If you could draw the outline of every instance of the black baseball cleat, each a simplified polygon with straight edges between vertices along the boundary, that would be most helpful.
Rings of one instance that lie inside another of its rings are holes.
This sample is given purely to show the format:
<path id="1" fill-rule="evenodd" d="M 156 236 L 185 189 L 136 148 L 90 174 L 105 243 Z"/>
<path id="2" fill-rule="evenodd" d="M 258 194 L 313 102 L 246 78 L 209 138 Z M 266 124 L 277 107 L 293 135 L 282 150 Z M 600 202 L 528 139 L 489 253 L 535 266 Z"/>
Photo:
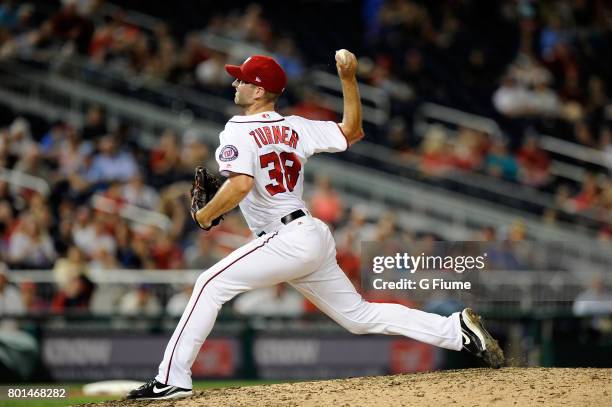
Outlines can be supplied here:
<path id="1" fill-rule="evenodd" d="M 504 362 L 504 357 L 503 352 L 499 346 L 498 342 L 486 331 L 481 321 L 481 317 L 469 308 L 465 308 L 460 315 L 460 319 L 463 341 L 463 349 L 472 354 L 482 359 L 489 366 L 493 368 L 500 368 Z"/>
<path id="2" fill-rule="evenodd" d="M 191 389 L 185 389 L 170 385 L 166 385 L 157 381 L 156 379 L 152 379 L 140 387 L 131 391 L 127 395 L 127 399 L 155 400 L 170 399 L 177 399 L 191 396 L 193 393 Z"/>

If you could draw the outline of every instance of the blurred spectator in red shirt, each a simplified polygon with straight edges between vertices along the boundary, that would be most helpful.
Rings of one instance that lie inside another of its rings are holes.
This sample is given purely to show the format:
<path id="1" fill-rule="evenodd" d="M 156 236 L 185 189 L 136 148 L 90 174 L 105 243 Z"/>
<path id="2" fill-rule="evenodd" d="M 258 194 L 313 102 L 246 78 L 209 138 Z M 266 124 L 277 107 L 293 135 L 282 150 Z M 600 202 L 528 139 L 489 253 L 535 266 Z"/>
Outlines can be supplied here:
<path id="1" fill-rule="evenodd" d="M 20 285 L 20 291 L 23 304 L 25 309 L 28 314 L 39 313 L 47 310 L 48 306 L 46 302 L 38 295 L 37 291 L 37 287 L 35 283 L 29 280 L 25 280 Z"/>
<path id="2" fill-rule="evenodd" d="M 519 179 L 521 183 L 535 187 L 540 187 L 545 185 L 549 182 L 550 174 L 550 159 L 547 153 L 538 146 L 538 142 L 536 138 L 532 136 L 526 138 L 524 143 L 517 153 L 517 158 L 520 165 Z"/>
<path id="3" fill-rule="evenodd" d="M 433 127 L 428 130 L 420 147 L 422 153 L 420 169 L 425 175 L 434 176 L 441 176 L 452 170 L 453 164 L 453 160 L 451 147 L 447 140 L 446 133 L 441 128 Z"/>
<path id="4" fill-rule="evenodd" d="M 342 216 L 343 210 L 341 199 L 337 192 L 333 190 L 329 177 L 323 176 L 317 177 L 316 188 L 310 200 L 310 205 L 313 216 L 318 218 L 331 225 L 336 225 Z"/>
<path id="5" fill-rule="evenodd" d="M 95 288 L 94 284 L 85 276 L 82 274 L 71 279 L 66 288 L 59 290 L 54 297 L 51 306 L 53 312 L 58 313 L 63 313 L 67 311 L 88 311 L 90 299 Z"/>
<path id="6" fill-rule="evenodd" d="M 480 167 L 483 158 L 482 153 L 482 139 L 481 134 L 473 130 L 465 128 L 460 128 L 457 137 L 456 143 L 453 150 L 453 163 L 455 167 L 466 170 L 474 170 Z"/>
<path id="7" fill-rule="evenodd" d="M 303 91 L 301 101 L 290 109 L 288 114 L 301 116 L 313 120 L 333 121 L 337 121 L 338 116 L 335 112 L 325 105 L 321 95 L 311 88 L 307 87 Z"/>
<path id="8" fill-rule="evenodd" d="M 600 240 L 608 241 L 612 241 L 612 223 L 607 223 L 609 224 L 604 224 L 604 226 L 599 230 L 597 238 Z"/>
<path id="9" fill-rule="evenodd" d="M 111 181 L 109 184 L 107 189 L 100 195 L 104 198 L 103 203 L 104 211 L 115 214 L 119 213 L 124 206 L 127 202 L 123 194 L 123 183 L 116 181 Z M 134 179 L 135 175 L 130 179 Z"/>
<path id="10" fill-rule="evenodd" d="M 14 210 L 8 202 L 0 199 L 0 253 L 8 253 L 8 243 L 12 234 L 17 226 L 17 222 L 15 217 Z M 2 255 L 0 255 L 0 260 L 2 260 Z"/>
<path id="11" fill-rule="evenodd" d="M 91 20 L 79 14 L 77 0 L 63 0 L 64 7 L 50 19 L 50 33 L 56 38 L 69 41 L 74 45 L 77 51 L 82 54 L 86 54 L 89 48 L 90 42 L 92 38 L 94 30 L 94 25 Z"/>
<path id="12" fill-rule="evenodd" d="M 582 184 L 581 189 L 577 195 L 573 197 L 571 201 L 573 206 L 573 210 L 577 212 L 585 211 L 590 209 L 597 203 L 598 197 L 598 191 L 597 180 L 594 174 L 586 174 Z"/>
<path id="13" fill-rule="evenodd" d="M 345 234 L 343 239 L 337 247 L 336 259 L 339 266 L 351 281 L 355 287 L 361 287 L 360 270 L 360 255 L 353 249 L 358 243 L 355 239 L 355 234 L 349 231 L 347 234 Z"/>
<path id="14" fill-rule="evenodd" d="M 147 238 L 144 234 L 138 233 L 134 233 L 131 242 L 131 248 L 133 252 L 138 258 L 138 268 L 145 269 L 156 269 L 156 264 L 154 260 L 151 256 L 151 248 Z"/>
<path id="15" fill-rule="evenodd" d="M 152 175 L 150 182 L 153 187 L 161 187 L 170 184 L 176 180 L 177 172 L 179 170 L 181 161 L 181 154 L 178 136 L 174 130 L 166 129 L 163 133 L 156 148 L 151 151 L 149 160 L 149 164 Z"/>
<path id="16" fill-rule="evenodd" d="M 155 262 L 155 267 L 158 269 L 180 269 L 184 266 L 182 249 L 168 234 L 162 232 L 157 235 L 156 240 L 151 251 L 151 256 Z"/>

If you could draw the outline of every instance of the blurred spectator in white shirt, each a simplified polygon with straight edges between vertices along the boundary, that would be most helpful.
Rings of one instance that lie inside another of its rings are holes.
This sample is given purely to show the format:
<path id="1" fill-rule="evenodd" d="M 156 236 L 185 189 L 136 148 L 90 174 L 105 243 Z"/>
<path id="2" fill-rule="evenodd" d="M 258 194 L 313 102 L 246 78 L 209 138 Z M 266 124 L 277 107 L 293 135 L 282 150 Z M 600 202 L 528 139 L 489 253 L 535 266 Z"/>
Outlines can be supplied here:
<path id="1" fill-rule="evenodd" d="M 581 316 L 612 315 L 612 291 L 606 289 L 603 278 L 602 276 L 598 275 L 593 279 L 589 288 L 578 295 L 574 301 L 573 308 L 574 315 Z"/>
<path id="2" fill-rule="evenodd" d="M 34 144 L 31 135 L 29 122 L 22 117 L 18 117 L 13 121 L 9 127 L 8 150 L 10 154 L 20 157 L 24 155 L 30 146 Z"/>
<path id="3" fill-rule="evenodd" d="M 166 311 L 168 315 L 175 317 L 180 317 L 185 309 L 188 303 L 192 293 L 193 289 L 193 285 L 185 285 L 181 291 L 174 294 L 169 300 L 166 306 Z"/>
<path id="4" fill-rule="evenodd" d="M 199 83 L 205 86 L 212 86 L 217 87 L 229 85 L 232 81 L 232 78 L 227 75 L 225 71 L 225 65 L 228 61 L 227 55 L 224 53 L 213 51 L 210 57 L 197 66 L 195 74 Z"/>
<path id="5" fill-rule="evenodd" d="M 42 229 L 40 225 L 35 221 L 31 214 L 26 212 L 20 217 L 20 221 L 15 232 L 11 236 L 9 243 L 9 256 L 10 262 L 21 267 L 43 268 L 51 266 L 57 255 L 54 248 L 53 242 L 46 230 Z"/>
<path id="6" fill-rule="evenodd" d="M 512 77 L 508 76 L 502 80 L 501 86 L 497 89 L 493 95 L 493 103 L 497 111 L 507 116 L 513 117 L 520 116 L 524 116 L 531 112 L 527 109 L 529 95 L 528 91 L 517 83 Z"/>
<path id="7" fill-rule="evenodd" d="M 9 284 L 6 264 L 0 262 L 0 316 L 3 317 L 9 315 L 13 316 L 25 314 L 25 309 L 19 289 Z"/>
<path id="8" fill-rule="evenodd" d="M 81 208 L 77 217 L 78 224 L 73 227 L 73 237 L 74 243 L 90 257 L 101 251 L 106 251 L 114 256 L 116 252 L 116 242 L 113 236 L 106 228 L 104 221 L 100 219 L 95 219 L 92 221 L 87 220 L 88 213 L 88 209 Z"/>
<path id="9" fill-rule="evenodd" d="M 37 144 L 32 143 L 27 146 L 19 157 L 21 157 L 14 166 L 14 170 L 26 173 L 33 176 L 40 178 L 50 183 L 51 179 L 51 169 L 42 158 Z"/>
<path id="10" fill-rule="evenodd" d="M 121 315 L 128 316 L 138 316 L 142 315 L 149 316 L 157 316 L 161 313 L 163 309 L 158 299 L 152 292 L 150 287 L 146 284 L 140 284 L 137 288 L 130 291 L 122 297 L 119 303 L 119 308 L 118 310 Z"/>
<path id="11" fill-rule="evenodd" d="M 159 204 L 159 194 L 151 187 L 145 184 L 142 174 L 138 172 L 129 180 L 129 182 L 122 187 L 122 198 L 128 203 L 145 209 L 156 210 Z"/>
<path id="12" fill-rule="evenodd" d="M 241 294 L 236 300 L 234 304 L 234 308 L 238 313 L 249 316 L 277 316 L 294 317 L 302 315 L 304 311 L 303 306 L 304 301 L 301 295 L 288 285 L 283 283 L 275 286 L 257 289 Z"/>
<path id="13" fill-rule="evenodd" d="M 60 258 L 54 263 L 53 272 L 55 282 L 61 289 L 65 289 L 72 280 L 81 274 L 85 274 L 88 272 L 88 268 L 84 253 L 75 245 L 71 245 L 68 249 L 65 257 Z"/>

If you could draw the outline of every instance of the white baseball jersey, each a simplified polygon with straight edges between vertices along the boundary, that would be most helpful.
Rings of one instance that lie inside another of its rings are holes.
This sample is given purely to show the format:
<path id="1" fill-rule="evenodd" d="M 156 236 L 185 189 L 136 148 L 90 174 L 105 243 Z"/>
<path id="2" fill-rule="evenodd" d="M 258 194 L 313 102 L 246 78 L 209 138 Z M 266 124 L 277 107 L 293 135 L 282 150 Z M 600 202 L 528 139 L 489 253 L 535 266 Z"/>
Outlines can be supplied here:
<path id="1" fill-rule="evenodd" d="M 159 382 L 187 389 L 192 387 L 191 368 L 223 305 L 242 292 L 287 282 L 333 319 L 352 333 L 401 335 L 449 349 L 461 350 L 462 339 L 458 312 L 446 317 L 411 309 L 397 304 L 370 303 L 364 300 L 337 264 L 335 243 L 329 228 L 322 221 L 307 214 L 284 225 L 279 221 L 282 217 L 305 206 L 302 200 L 304 164 L 313 153 L 344 151 L 347 147 L 347 143 L 336 123 L 307 120 L 296 116 L 283 117 L 273 111 L 249 116 L 235 116 L 227 124 L 220 137 L 221 144 L 216 153 L 221 173 L 227 175 L 231 172 L 254 176 L 255 186 L 239 205 L 250 227 L 256 234 L 260 231 L 267 232 L 239 248 L 201 274 L 196 283 L 191 297 L 167 346 L 156 377 Z"/>
<path id="2" fill-rule="evenodd" d="M 220 145 L 216 151 L 216 158 L 222 175 L 228 176 L 230 172 L 244 174 L 254 177 L 254 187 L 239 206 L 251 230 L 256 233 L 276 224 L 284 216 L 294 211 L 305 207 L 303 200 L 304 165 L 309 157 L 318 152 L 338 152 L 346 150 L 348 146 L 347 141 L 337 123 L 329 121 L 315 121 L 296 116 L 284 117 L 275 112 L 266 112 L 247 116 L 233 116 L 220 134 Z"/>

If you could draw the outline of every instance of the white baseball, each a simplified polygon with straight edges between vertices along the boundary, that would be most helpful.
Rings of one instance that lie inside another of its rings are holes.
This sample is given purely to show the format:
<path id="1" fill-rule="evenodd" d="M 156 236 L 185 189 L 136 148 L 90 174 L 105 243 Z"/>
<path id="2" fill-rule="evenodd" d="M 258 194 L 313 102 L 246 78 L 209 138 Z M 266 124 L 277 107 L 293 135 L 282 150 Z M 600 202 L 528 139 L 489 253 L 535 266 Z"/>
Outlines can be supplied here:
<path id="1" fill-rule="evenodd" d="M 345 66 L 349 64 L 349 57 L 350 53 L 348 50 L 344 49 L 339 49 L 341 50 L 336 51 L 336 61 Z"/>

